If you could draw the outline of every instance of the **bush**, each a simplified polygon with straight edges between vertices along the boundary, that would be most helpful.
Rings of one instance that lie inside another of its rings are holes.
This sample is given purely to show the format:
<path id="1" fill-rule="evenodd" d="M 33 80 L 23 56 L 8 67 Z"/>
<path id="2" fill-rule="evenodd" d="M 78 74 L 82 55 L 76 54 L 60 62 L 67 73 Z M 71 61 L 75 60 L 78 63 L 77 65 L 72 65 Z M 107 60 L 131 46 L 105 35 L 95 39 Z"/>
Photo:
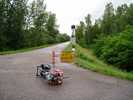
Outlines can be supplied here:
<path id="1" fill-rule="evenodd" d="M 112 64 L 119 67 L 119 68 L 124 69 L 128 71 L 129 71 L 133 70 L 133 61 L 132 63 L 133 59 L 133 28 L 130 28 L 123 32 L 118 34 L 112 35 L 114 36 L 110 36 L 99 38 L 100 39 L 96 40 L 96 44 L 94 45 L 93 46 L 95 54 L 101 59 L 110 64 Z"/>
<path id="2" fill-rule="evenodd" d="M 56 36 L 56 40 L 59 44 L 61 42 L 65 42 L 70 40 L 70 37 L 66 34 L 59 34 Z"/>

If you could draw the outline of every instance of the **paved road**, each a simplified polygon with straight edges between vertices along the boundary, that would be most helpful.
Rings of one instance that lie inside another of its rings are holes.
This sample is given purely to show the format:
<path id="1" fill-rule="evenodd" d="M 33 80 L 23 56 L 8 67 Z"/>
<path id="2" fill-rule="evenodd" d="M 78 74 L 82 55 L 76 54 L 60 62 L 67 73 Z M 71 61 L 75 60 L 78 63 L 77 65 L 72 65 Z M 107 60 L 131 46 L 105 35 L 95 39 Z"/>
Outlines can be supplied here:
<path id="1" fill-rule="evenodd" d="M 54 46 L 42 49 L 36 50 L 29 52 L 10 55 L 2 56 L 0 56 L 0 100 L 133 100 L 133 82 L 118 79 L 106 76 L 82 69 L 82 68 L 77 67 L 73 64 L 63 64 L 59 63 L 59 60 L 57 61 L 58 63 L 57 65 L 64 70 L 66 79 L 64 80 L 64 84 L 61 86 L 49 86 L 46 81 L 42 79 L 35 76 L 36 66 L 42 63 L 50 63 L 50 54 L 52 50 L 54 50 L 59 53 L 68 43 L 63 43 L 65 44 L 61 44 Z"/>

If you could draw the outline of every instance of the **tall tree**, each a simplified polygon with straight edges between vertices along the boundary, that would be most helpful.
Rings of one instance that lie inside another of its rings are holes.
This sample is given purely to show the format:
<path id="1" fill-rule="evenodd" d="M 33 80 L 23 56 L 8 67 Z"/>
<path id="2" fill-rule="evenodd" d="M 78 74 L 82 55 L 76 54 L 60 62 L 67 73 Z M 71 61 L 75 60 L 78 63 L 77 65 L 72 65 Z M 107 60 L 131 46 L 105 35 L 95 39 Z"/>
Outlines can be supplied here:
<path id="1" fill-rule="evenodd" d="M 8 0 L 7 4 L 8 6 L 7 17 L 8 15 L 7 19 L 7 23 L 6 36 L 8 40 L 7 45 L 11 48 L 17 49 L 18 48 L 22 47 L 23 39 L 24 32 L 25 20 L 27 6 L 26 5 L 26 0 Z"/>
<path id="2" fill-rule="evenodd" d="M 94 42 L 94 41 L 97 37 L 98 36 L 101 34 L 100 23 L 99 25 L 99 20 L 96 20 L 94 25 L 92 25 L 91 30 L 91 38 L 90 36 L 91 40 L 91 43 Z"/>
<path id="3" fill-rule="evenodd" d="M 56 15 L 52 13 L 49 13 L 48 20 L 46 26 L 46 28 L 49 34 L 54 37 L 59 33 L 57 29 L 58 27 L 56 24 Z"/>
<path id="4" fill-rule="evenodd" d="M 126 20 L 127 12 L 128 7 L 127 4 L 122 4 L 124 5 L 119 6 L 116 11 L 115 22 L 116 22 L 117 32 L 119 32 L 123 31 L 126 27 L 127 23 L 128 24 Z"/>
<path id="5" fill-rule="evenodd" d="M 6 47 L 7 40 L 6 37 L 5 33 L 6 29 L 7 21 L 7 14 L 6 16 L 7 10 L 7 0 L 0 0 L 0 50 L 1 50 L 5 49 L 2 47 Z"/>
<path id="6" fill-rule="evenodd" d="M 47 43 L 48 40 L 46 39 L 48 36 L 46 28 L 46 24 L 48 19 L 48 12 L 46 10 L 46 5 L 44 1 L 45 0 L 33 0 L 29 7 L 28 8 L 27 23 L 27 29 L 29 30 L 29 34 L 27 34 L 26 38 L 25 42 L 26 40 L 26 43 L 29 43 L 26 45 L 32 46 L 36 46 L 41 45 Z"/>
<path id="7" fill-rule="evenodd" d="M 32 17 L 33 24 L 34 28 L 35 28 L 39 31 L 41 31 L 45 30 L 45 26 L 47 22 L 48 15 L 46 11 L 46 3 L 45 5 L 44 0 L 34 0 L 31 5 L 31 9 L 30 14 Z"/>
<path id="8" fill-rule="evenodd" d="M 91 17 L 89 13 L 85 18 L 86 25 L 85 34 L 85 38 L 86 44 L 90 44 L 91 40 L 91 34 L 92 36 L 91 32 L 91 28 L 92 26 Z"/>
<path id="9" fill-rule="evenodd" d="M 80 45 L 84 45 L 85 41 L 84 43 L 85 35 L 85 26 L 84 21 L 83 23 L 81 20 L 80 25 L 77 26 L 76 31 L 76 42 L 80 44 Z"/>
<path id="10" fill-rule="evenodd" d="M 133 25 L 133 3 L 131 3 L 127 10 L 127 11 L 126 15 L 127 14 L 126 18 L 127 22 L 129 25 Z"/>
<path id="11" fill-rule="evenodd" d="M 101 25 L 102 29 L 102 32 L 106 34 L 110 34 L 116 31 L 115 27 L 114 18 L 114 11 L 113 4 L 112 3 L 108 3 L 105 8 L 105 9 L 102 22 L 102 27 Z"/>

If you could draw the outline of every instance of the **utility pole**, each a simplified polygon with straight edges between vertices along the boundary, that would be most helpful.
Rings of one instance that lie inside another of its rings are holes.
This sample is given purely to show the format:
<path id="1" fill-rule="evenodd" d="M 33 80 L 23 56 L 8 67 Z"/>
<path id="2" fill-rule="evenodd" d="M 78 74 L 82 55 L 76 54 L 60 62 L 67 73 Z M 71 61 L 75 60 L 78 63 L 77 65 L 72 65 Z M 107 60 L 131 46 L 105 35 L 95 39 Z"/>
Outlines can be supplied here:
<path id="1" fill-rule="evenodd" d="M 72 51 L 75 52 L 75 46 L 76 42 L 75 31 L 75 25 L 72 25 L 71 27 L 72 31 L 71 40 L 72 47 Z"/>

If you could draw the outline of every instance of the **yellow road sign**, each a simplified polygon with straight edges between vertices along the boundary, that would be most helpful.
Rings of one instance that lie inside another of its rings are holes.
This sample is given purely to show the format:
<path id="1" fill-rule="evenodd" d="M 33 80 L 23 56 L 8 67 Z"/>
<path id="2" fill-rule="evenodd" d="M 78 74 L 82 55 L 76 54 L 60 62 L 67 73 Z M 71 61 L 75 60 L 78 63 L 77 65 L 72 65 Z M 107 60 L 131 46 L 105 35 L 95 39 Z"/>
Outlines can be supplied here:
<path id="1" fill-rule="evenodd" d="M 73 52 L 69 51 L 63 51 L 60 56 L 60 59 L 62 63 L 72 63 L 74 60 L 74 56 Z"/>

